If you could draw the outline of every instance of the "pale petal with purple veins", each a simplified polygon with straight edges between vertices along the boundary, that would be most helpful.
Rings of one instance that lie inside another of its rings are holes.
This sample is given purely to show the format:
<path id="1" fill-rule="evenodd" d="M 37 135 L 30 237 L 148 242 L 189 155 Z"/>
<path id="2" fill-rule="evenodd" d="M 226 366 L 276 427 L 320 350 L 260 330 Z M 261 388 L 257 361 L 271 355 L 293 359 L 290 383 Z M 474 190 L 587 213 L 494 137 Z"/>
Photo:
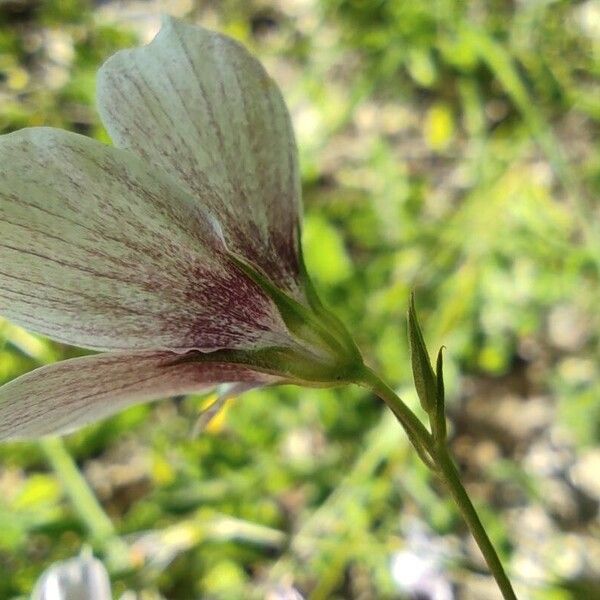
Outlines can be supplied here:
<path id="1" fill-rule="evenodd" d="M 47 434 L 65 433 L 90 422 L 104 418 L 135 404 L 166 397 L 202 391 L 222 382 L 241 382 L 258 385 L 277 381 L 276 377 L 254 372 L 244 367 L 224 363 L 178 362 L 176 356 L 169 352 L 147 353 L 109 353 L 67 360 L 39 368 L 0 387 L 0 440 L 32 438 Z"/>
<path id="2" fill-rule="evenodd" d="M 180 352 L 190 349 L 251 348 L 293 343 L 274 303 L 229 261 L 218 222 L 171 177 L 128 151 L 109 147 L 83 136 L 47 128 L 26 129 L 0 138 L 0 313 L 20 325 L 63 342 L 94 349 L 117 350 L 169 349 Z"/>
<path id="3" fill-rule="evenodd" d="M 299 283 L 298 234 L 300 219 L 300 188 L 295 141 L 289 115 L 279 89 L 260 64 L 240 45 L 225 36 L 166 17 L 163 27 L 153 42 L 144 48 L 121 51 L 107 61 L 100 71 L 98 82 L 98 100 L 101 116 L 116 145 L 133 151 L 148 161 L 165 169 L 179 180 L 200 202 L 219 217 L 228 246 L 261 268 L 280 287 L 303 302 L 304 294 Z"/>

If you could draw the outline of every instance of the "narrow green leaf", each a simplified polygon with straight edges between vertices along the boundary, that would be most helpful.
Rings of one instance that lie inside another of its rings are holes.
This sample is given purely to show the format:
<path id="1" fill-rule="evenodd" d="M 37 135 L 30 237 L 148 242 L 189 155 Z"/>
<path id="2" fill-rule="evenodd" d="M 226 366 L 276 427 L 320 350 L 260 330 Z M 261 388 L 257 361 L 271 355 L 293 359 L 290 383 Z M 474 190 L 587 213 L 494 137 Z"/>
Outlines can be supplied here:
<path id="1" fill-rule="evenodd" d="M 416 311 L 413 293 L 411 297 L 408 314 L 408 330 L 413 376 L 416 389 L 421 405 L 426 412 L 430 415 L 435 409 L 436 405 L 437 389 L 436 378 L 432 368 L 429 356 L 418 321 Z"/>

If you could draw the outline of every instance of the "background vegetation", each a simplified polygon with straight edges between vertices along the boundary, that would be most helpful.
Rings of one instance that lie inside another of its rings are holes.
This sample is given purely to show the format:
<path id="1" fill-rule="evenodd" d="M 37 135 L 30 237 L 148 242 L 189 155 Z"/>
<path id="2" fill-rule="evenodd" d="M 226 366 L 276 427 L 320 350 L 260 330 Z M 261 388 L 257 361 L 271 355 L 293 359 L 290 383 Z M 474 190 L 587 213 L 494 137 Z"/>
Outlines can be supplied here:
<path id="1" fill-rule="evenodd" d="M 322 295 L 352 329 L 369 363 L 381 370 L 414 406 L 404 317 L 410 290 L 416 288 L 426 338 L 432 349 L 446 344 L 447 388 L 454 449 L 466 479 L 523 598 L 560 600 L 600 598 L 600 418 L 599 305 L 600 241 L 597 197 L 600 190 L 600 2 L 553 0 L 514 2 L 503 0 L 412 2 L 401 0 L 238 0 L 154 3 L 70 0 L 0 1 L 0 131 L 7 132 L 29 125 L 55 125 L 108 141 L 94 108 L 95 70 L 117 48 L 147 41 L 157 29 L 160 9 L 226 32 L 250 46 L 281 84 L 292 111 L 301 151 L 306 213 L 304 237 L 307 260 Z M 110 567 L 116 599 L 128 590 L 142 598 L 292 598 L 291 585 L 310 598 L 416 598 L 417 582 L 410 588 L 406 565 L 419 556 L 439 583 L 437 598 L 497 598 L 497 592 L 452 505 L 409 449 L 401 431 L 376 399 L 357 389 L 322 391 L 290 388 L 255 391 L 231 403 L 197 440 L 189 433 L 207 398 L 180 398 L 135 408 L 55 443 L 0 445 L 0 598 L 26 597 L 43 568 L 89 545 Z M 0 320 L 0 383 L 38 365 L 76 355 L 78 350 L 48 342 Z M 95 516 L 97 497 L 110 521 Z"/>

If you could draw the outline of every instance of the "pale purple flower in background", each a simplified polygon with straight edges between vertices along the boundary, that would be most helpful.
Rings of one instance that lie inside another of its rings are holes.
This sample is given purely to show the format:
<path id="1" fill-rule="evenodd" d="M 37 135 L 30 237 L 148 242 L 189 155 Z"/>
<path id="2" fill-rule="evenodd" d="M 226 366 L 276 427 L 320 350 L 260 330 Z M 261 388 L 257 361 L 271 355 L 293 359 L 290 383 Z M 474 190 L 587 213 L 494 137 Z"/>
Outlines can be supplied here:
<path id="1" fill-rule="evenodd" d="M 410 599 L 427 600 L 454 600 L 454 593 L 450 582 L 445 575 L 443 570 L 444 560 L 444 551 L 442 543 L 427 535 L 422 525 L 418 523 L 413 523 L 407 529 L 405 540 L 405 548 L 393 555 L 391 561 L 391 575 L 401 593 Z"/>
<path id="2" fill-rule="evenodd" d="M 55 563 L 44 572 L 39 579 L 32 594 L 32 600 L 112 600 L 109 576 L 103 564 L 92 556 L 82 554 L 81 556 L 61 562 Z"/>
<path id="3" fill-rule="evenodd" d="M 156 39 L 146 47 L 121 51 L 107 61 L 98 73 L 98 108 L 115 148 L 77 134 L 50 128 L 30 128 L 0 137 L 0 314 L 22 326 L 61 342 L 103 352 L 40 368 L 0 387 L 0 440 L 68 431 L 138 402 L 204 390 L 222 382 L 236 384 L 240 389 L 280 382 L 330 386 L 345 378 L 362 362 L 358 350 L 339 321 L 322 307 L 304 270 L 300 248 L 301 199 L 296 147 L 289 115 L 279 89 L 257 61 L 241 45 L 226 37 L 167 17 Z"/>
<path id="4" fill-rule="evenodd" d="M 304 600 L 304 596 L 295 588 L 289 584 L 280 584 L 267 590 L 265 596 L 265 600 Z"/>

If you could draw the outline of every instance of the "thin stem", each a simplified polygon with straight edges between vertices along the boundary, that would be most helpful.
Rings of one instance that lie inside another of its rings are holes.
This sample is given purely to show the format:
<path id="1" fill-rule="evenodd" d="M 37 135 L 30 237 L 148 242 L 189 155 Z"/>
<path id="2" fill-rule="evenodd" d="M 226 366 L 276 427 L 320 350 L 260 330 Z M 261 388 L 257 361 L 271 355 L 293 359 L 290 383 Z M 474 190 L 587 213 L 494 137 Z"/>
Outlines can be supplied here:
<path id="1" fill-rule="evenodd" d="M 445 443 L 434 443 L 433 437 L 410 409 L 387 384 L 381 380 L 377 374 L 366 367 L 357 383 L 368 388 L 383 400 L 394 413 L 405 429 L 421 458 L 425 457 L 424 462 L 429 466 L 433 463 L 432 469 L 444 482 L 478 545 L 494 578 L 505 600 L 518 600 L 492 543 L 488 536 L 466 491 L 460 480 L 460 476 L 451 458 Z"/>
<path id="2" fill-rule="evenodd" d="M 387 384 L 373 371 L 369 368 L 365 366 L 361 373 L 361 377 L 356 380 L 358 384 L 371 390 L 387 404 L 404 428 L 410 440 L 422 459 L 431 469 L 435 470 L 435 466 L 431 452 L 433 445 L 433 438 L 421 422 L 411 410 Z"/>
<path id="3" fill-rule="evenodd" d="M 446 446 L 437 448 L 436 455 L 436 462 L 440 471 L 439 475 L 446 485 L 479 547 L 500 589 L 505 600 L 517 600 L 515 593 L 494 547 L 481 522 L 474 506 L 461 482 L 459 474 Z"/>

